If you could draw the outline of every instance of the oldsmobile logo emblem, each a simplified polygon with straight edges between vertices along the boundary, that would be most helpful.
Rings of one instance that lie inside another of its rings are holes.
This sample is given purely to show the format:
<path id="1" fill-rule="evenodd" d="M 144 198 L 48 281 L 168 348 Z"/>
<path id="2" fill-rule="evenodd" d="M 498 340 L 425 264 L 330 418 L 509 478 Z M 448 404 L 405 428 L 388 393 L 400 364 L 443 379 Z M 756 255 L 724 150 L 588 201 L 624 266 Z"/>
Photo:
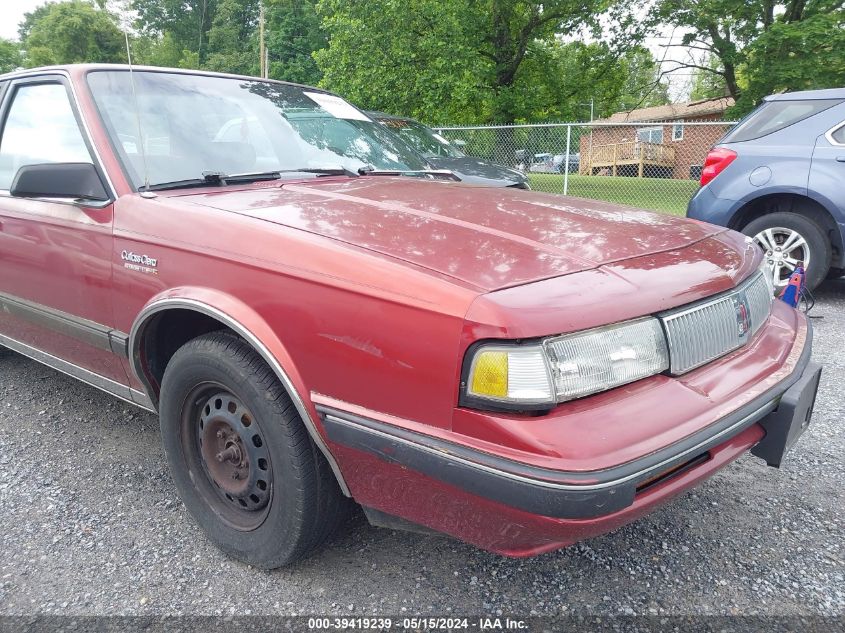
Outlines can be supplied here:
<path id="1" fill-rule="evenodd" d="M 734 302 L 736 310 L 736 314 L 738 329 L 737 334 L 740 339 L 744 339 L 748 334 L 751 328 L 750 312 L 747 298 L 743 292 L 734 296 Z"/>

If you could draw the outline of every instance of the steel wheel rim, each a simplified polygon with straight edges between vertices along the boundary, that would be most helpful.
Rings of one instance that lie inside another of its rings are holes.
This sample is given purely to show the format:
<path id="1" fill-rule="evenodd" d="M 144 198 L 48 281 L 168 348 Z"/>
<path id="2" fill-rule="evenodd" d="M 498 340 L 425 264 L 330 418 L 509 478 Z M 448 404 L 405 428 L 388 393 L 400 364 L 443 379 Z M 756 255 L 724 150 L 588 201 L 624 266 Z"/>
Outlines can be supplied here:
<path id="1" fill-rule="evenodd" d="M 759 232 L 753 238 L 759 247 L 764 251 L 765 261 L 776 289 L 780 289 L 786 286 L 790 276 L 800 262 L 803 262 L 804 270 L 808 270 L 811 263 L 811 255 L 806 238 L 797 231 L 783 227 L 772 227 Z"/>
<path id="2" fill-rule="evenodd" d="M 252 531 L 261 526 L 268 515 L 273 495 L 273 470 L 266 438 L 257 419 L 238 397 L 220 384 L 205 383 L 195 387 L 187 397 L 183 408 L 181 429 L 183 452 L 191 479 L 203 500 L 224 523 L 238 531 Z"/>

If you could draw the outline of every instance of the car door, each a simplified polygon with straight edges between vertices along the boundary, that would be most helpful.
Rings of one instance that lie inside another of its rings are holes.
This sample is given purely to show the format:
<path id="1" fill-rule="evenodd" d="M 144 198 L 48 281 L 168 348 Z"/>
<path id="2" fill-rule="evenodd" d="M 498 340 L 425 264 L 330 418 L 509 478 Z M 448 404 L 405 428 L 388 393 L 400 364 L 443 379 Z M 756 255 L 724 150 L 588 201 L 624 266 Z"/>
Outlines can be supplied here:
<path id="1" fill-rule="evenodd" d="M 0 343 L 96 385 L 114 391 L 114 387 L 128 383 L 125 369 L 112 348 L 119 350 L 120 340 L 112 330 L 111 278 L 113 201 L 104 202 L 14 197 L 10 194 L 11 183 L 21 166 L 48 163 L 91 163 L 97 165 L 101 179 L 106 182 L 76 105 L 69 80 L 64 75 L 43 75 L 14 80 L 6 87 L 0 112 L 0 314 Z"/>
<path id="2" fill-rule="evenodd" d="M 830 210 L 837 222 L 845 225 L 845 188 L 842 184 L 845 180 L 845 104 L 832 109 L 827 121 L 828 126 L 835 121 L 834 127 L 818 137 L 813 153 L 808 183 L 809 194 L 815 198 L 826 208 Z"/>

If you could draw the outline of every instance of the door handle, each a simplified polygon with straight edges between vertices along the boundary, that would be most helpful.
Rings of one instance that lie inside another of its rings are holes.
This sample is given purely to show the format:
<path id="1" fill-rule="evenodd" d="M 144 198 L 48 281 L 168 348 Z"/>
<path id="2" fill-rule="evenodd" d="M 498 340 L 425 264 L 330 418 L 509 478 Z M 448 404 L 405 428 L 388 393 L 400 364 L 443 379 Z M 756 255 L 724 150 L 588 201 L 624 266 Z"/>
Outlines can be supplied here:
<path id="1" fill-rule="evenodd" d="M 845 163 L 845 155 L 841 155 L 843 156 L 837 156 L 835 161 Z"/>

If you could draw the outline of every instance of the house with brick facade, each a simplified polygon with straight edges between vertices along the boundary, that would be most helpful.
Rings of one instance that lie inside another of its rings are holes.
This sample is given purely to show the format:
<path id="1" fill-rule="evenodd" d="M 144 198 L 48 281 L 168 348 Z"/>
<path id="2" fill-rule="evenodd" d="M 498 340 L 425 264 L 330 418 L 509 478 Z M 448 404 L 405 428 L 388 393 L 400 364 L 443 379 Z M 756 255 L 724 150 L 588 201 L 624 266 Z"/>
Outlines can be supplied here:
<path id="1" fill-rule="evenodd" d="M 636 177 L 655 177 L 698 180 L 707 152 L 728 129 L 724 125 L 688 125 L 699 122 L 715 122 L 723 120 L 725 111 L 735 103 L 728 97 L 718 98 L 650 107 L 615 113 L 609 118 L 596 121 L 580 139 L 580 170 L 581 174 Z"/>

